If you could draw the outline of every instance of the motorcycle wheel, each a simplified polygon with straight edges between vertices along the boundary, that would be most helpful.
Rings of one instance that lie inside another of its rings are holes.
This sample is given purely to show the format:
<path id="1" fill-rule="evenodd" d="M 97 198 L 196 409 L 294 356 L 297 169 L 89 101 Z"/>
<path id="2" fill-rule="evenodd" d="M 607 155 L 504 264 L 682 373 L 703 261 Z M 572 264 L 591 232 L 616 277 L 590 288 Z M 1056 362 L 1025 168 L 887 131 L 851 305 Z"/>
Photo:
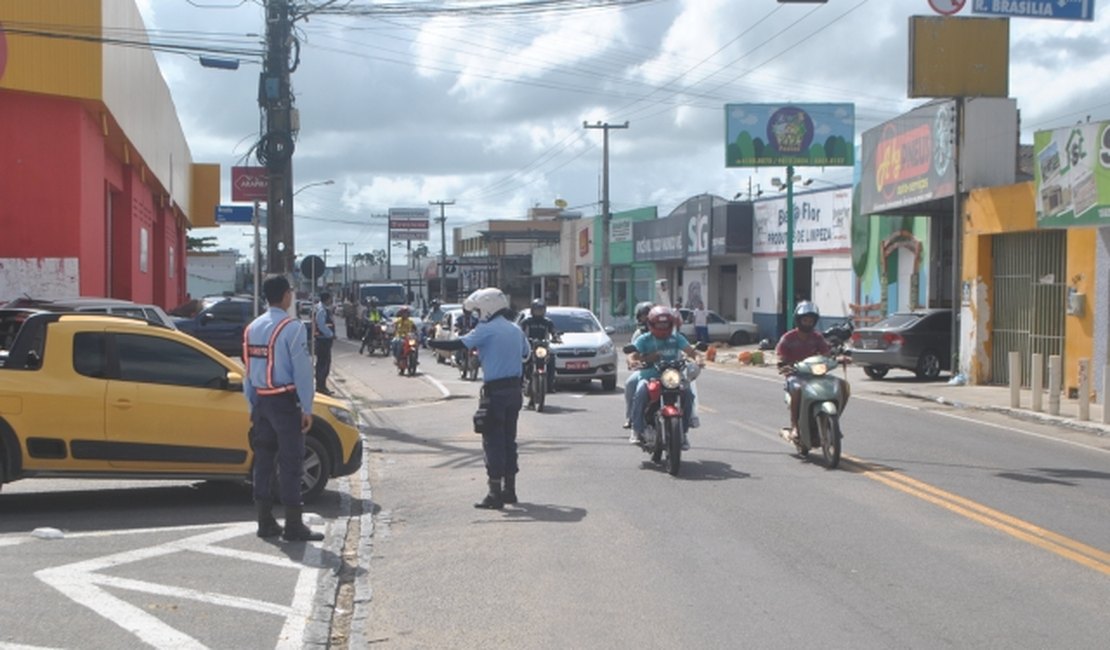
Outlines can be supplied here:
<path id="1" fill-rule="evenodd" d="M 827 469 L 834 469 L 838 466 L 841 455 L 841 435 L 838 416 L 822 413 L 817 416 L 817 423 L 822 452 Z"/>
<path id="2" fill-rule="evenodd" d="M 415 352 L 414 353 L 410 353 L 407 365 L 407 371 L 409 376 L 413 376 L 416 374 L 417 364 L 417 356 Z"/>
<path id="3" fill-rule="evenodd" d="M 664 427 L 665 435 L 663 436 L 667 442 L 667 469 L 669 474 L 673 476 L 677 476 L 680 468 L 682 445 L 682 437 L 681 426 L 676 418 L 668 418 L 664 420 Z"/>
<path id="4" fill-rule="evenodd" d="M 537 412 L 542 412 L 545 404 L 546 386 L 545 378 L 541 375 L 533 375 L 533 397 Z"/>
<path id="5" fill-rule="evenodd" d="M 664 437 L 659 428 L 661 423 L 658 419 L 653 426 L 654 428 L 652 434 L 654 438 L 653 443 L 651 459 L 653 463 L 659 464 L 662 460 L 662 456 L 664 445 Z"/>
<path id="6" fill-rule="evenodd" d="M 479 365 L 476 361 L 471 361 L 470 375 L 469 377 L 470 381 L 475 381 L 477 380 Z"/>

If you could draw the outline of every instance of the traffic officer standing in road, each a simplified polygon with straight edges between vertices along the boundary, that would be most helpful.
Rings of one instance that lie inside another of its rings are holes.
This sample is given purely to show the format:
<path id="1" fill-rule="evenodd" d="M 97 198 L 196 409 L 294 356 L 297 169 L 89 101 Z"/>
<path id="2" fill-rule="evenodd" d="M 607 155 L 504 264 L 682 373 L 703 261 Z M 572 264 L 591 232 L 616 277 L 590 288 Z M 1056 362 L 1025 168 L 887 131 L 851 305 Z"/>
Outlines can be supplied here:
<path id="1" fill-rule="evenodd" d="M 327 387 L 327 379 L 330 372 L 332 357 L 332 351 L 335 335 L 335 324 L 331 308 L 332 300 L 330 292 L 320 292 L 319 302 L 316 308 L 313 320 L 315 342 L 316 364 L 315 369 L 316 391 L 326 395 L 333 394 Z"/>
<path id="2" fill-rule="evenodd" d="M 254 454 L 253 493 L 258 515 L 258 536 L 263 538 L 281 535 L 287 541 L 319 541 L 324 535 L 313 532 L 304 525 L 301 487 L 305 447 L 304 437 L 312 423 L 313 387 L 312 364 L 308 351 L 304 325 L 288 313 L 295 296 L 285 276 L 275 276 L 263 282 L 263 291 L 270 308 L 249 324 L 244 333 L 244 372 L 243 390 L 249 405 L 252 425 L 250 443 Z M 284 530 L 275 520 L 272 513 L 273 498 L 272 483 L 276 461 L 279 493 L 286 513 Z"/>
<path id="3" fill-rule="evenodd" d="M 442 350 L 477 349 L 482 363 L 484 381 L 481 394 L 488 400 L 482 436 L 489 491 L 484 499 L 474 505 L 477 509 L 502 509 L 503 504 L 517 504 L 516 475 L 519 470 L 516 438 L 518 418 L 522 405 L 521 381 L 523 360 L 530 355 L 530 347 L 523 331 L 514 324 L 514 314 L 504 293 L 496 288 L 484 288 L 474 292 L 464 302 L 464 309 L 472 311 L 478 318 L 478 326 L 460 338 L 450 341 L 429 341 L 429 346 Z"/>

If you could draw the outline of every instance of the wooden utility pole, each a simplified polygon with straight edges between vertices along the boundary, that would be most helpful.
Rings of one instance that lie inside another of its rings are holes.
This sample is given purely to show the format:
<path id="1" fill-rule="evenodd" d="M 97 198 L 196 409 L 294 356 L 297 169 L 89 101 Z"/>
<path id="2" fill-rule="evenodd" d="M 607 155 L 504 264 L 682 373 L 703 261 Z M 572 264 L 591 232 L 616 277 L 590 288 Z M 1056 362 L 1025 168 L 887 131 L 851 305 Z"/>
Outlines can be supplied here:
<path id="1" fill-rule="evenodd" d="M 603 129 L 603 170 L 602 193 L 602 230 L 600 238 L 600 244 L 602 251 L 601 274 L 601 291 L 599 309 L 599 317 L 603 325 L 607 325 L 611 321 L 610 300 L 611 281 L 610 277 L 609 230 L 610 219 L 609 200 L 609 159 L 608 146 L 610 129 L 626 129 L 630 126 L 628 120 L 622 125 L 614 125 L 598 122 L 593 125 L 584 122 L 583 127 L 587 129 Z M 598 238 L 595 237 L 595 245 Z"/>
<path id="2" fill-rule="evenodd" d="M 437 274 L 440 283 L 439 290 L 439 299 L 441 304 L 446 302 L 446 275 L 445 271 L 446 267 L 445 224 L 446 218 L 444 212 L 445 205 L 455 205 L 455 200 L 445 201 L 442 200 L 438 201 L 429 201 L 429 205 L 438 205 L 440 208 L 440 215 L 435 221 L 439 223 L 441 231 L 441 247 L 439 269 Z"/>
<path id="3" fill-rule="evenodd" d="M 258 146 L 258 159 L 268 168 L 267 237 L 269 272 L 288 275 L 292 273 L 294 267 L 292 173 L 292 156 L 294 145 L 295 120 L 290 82 L 292 32 L 292 8 L 287 0 L 266 0 L 265 4 L 267 53 L 260 79 L 259 104 L 265 114 L 266 131 Z"/>

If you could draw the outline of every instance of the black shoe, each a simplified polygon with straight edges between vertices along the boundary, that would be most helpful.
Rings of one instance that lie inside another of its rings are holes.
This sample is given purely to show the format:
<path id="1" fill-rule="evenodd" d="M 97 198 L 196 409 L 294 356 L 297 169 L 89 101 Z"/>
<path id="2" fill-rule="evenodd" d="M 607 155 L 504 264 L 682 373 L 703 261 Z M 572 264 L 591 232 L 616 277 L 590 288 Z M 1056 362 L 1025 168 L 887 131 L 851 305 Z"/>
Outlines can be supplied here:
<path id="1" fill-rule="evenodd" d="M 278 536 L 283 533 L 283 528 L 274 518 L 272 514 L 272 503 L 268 501 L 258 501 L 256 504 L 258 525 L 257 536 L 261 538 L 270 538 Z"/>
<path id="2" fill-rule="evenodd" d="M 488 480 L 489 492 L 482 501 L 474 504 L 474 508 L 483 509 L 501 510 L 504 505 L 501 480 Z"/>
<path id="3" fill-rule="evenodd" d="M 321 541 L 325 538 L 323 534 L 314 532 L 304 525 L 302 518 L 302 509 L 298 507 L 286 507 L 286 515 L 285 528 L 282 534 L 282 539 L 289 542 Z"/>
<path id="4" fill-rule="evenodd" d="M 502 492 L 502 500 L 503 504 L 514 504 L 519 503 L 515 489 L 515 475 L 506 475 L 504 478 L 504 486 Z"/>
<path id="5" fill-rule="evenodd" d="M 316 392 L 327 396 L 332 396 L 333 392 L 328 389 L 329 388 L 323 387 L 322 388 L 318 388 Z"/>

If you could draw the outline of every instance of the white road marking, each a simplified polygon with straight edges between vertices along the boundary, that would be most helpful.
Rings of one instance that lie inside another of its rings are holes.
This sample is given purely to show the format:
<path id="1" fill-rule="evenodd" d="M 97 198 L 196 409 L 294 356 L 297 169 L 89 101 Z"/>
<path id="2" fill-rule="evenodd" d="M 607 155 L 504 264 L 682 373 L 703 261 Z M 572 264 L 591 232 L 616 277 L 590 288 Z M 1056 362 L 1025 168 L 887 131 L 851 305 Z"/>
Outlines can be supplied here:
<path id="1" fill-rule="evenodd" d="M 149 547 L 131 550 L 38 571 L 35 576 L 71 599 L 131 633 L 144 642 L 158 648 L 205 648 L 198 640 L 170 626 L 148 612 L 111 595 L 102 586 L 199 601 L 222 607 L 247 610 L 283 617 L 285 621 L 279 641 L 279 647 L 300 648 L 303 644 L 306 623 L 311 612 L 315 588 L 321 569 L 322 552 L 315 545 L 306 545 L 302 563 L 257 553 L 215 546 L 220 542 L 254 533 L 255 524 L 251 522 L 223 526 L 215 530 Z M 298 577 L 292 605 L 285 605 L 213 592 L 207 592 L 106 575 L 99 572 L 123 565 L 165 556 L 184 551 L 193 551 L 298 570 Z M 101 534 L 81 534 L 70 537 L 93 537 Z M 148 532 L 163 532 L 170 529 L 147 529 Z M 176 530 L 196 528 L 181 527 Z"/>
<path id="2" fill-rule="evenodd" d="M 431 375 L 425 374 L 421 374 L 420 376 L 429 382 L 439 390 L 444 398 L 448 398 L 451 394 L 448 388 L 441 382 Z"/>

